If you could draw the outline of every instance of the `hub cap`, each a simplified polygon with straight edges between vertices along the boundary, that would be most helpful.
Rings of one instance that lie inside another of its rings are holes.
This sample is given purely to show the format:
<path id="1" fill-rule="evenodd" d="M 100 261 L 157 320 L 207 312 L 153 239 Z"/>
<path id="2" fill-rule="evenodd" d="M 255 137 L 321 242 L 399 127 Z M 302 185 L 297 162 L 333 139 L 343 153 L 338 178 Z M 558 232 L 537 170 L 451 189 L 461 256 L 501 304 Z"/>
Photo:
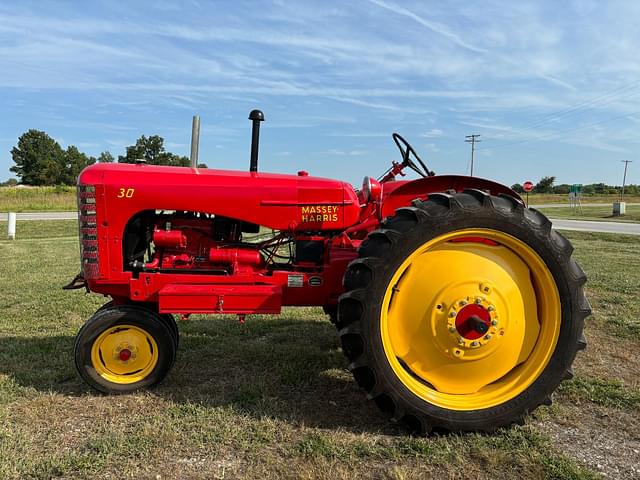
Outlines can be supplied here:
<path id="1" fill-rule="evenodd" d="M 410 255 L 395 272 L 385 294 L 381 314 L 381 333 L 386 356 L 397 377 L 415 394 L 426 401 L 448 409 L 467 410 L 486 408 L 501 404 L 515 397 L 533 383 L 547 365 L 557 343 L 561 316 L 559 294 L 552 275 L 540 257 L 527 244 L 505 233 L 486 229 L 469 229 L 450 233 L 425 243 Z"/>
<path id="2" fill-rule="evenodd" d="M 97 373 L 104 378 L 114 383 L 125 384 L 134 383 L 143 379 L 155 368 L 158 360 L 158 348 L 154 338 L 142 328 L 130 325 L 119 325 L 108 329 L 98 336 L 92 346 L 91 356 L 93 365 Z"/>

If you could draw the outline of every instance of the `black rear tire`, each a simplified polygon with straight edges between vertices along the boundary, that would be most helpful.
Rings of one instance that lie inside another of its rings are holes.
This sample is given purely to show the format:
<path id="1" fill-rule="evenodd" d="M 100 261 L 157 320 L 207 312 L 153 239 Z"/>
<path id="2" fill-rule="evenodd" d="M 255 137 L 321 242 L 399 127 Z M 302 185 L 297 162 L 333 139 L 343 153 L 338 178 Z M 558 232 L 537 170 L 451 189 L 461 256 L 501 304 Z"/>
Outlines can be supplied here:
<path id="1" fill-rule="evenodd" d="M 506 196 L 492 196 L 480 190 L 468 190 L 457 194 L 431 194 L 426 202 L 416 201 L 413 206 L 398 209 L 393 217 L 385 219 L 380 229 L 371 233 L 361 245 L 358 258 L 349 265 L 344 278 L 345 293 L 340 297 L 337 324 L 344 352 L 355 379 L 377 405 L 394 420 L 402 421 L 416 431 L 426 433 L 433 429 L 453 431 L 489 431 L 523 421 L 524 416 L 542 404 L 551 404 L 551 395 L 562 381 L 572 377 L 571 367 L 577 351 L 586 347 L 583 331 L 584 319 L 592 312 L 582 289 L 587 278 L 581 268 L 570 258 L 573 248 L 563 236 L 551 229 L 551 222 L 539 212 L 527 208 L 517 199 Z M 405 385 L 391 367 L 384 349 L 380 321 L 383 298 L 393 275 L 399 267 L 419 246 L 432 239 L 464 229 L 490 229 L 510 235 L 529 247 L 541 258 L 552 275 L 559 293 L 561 316 L 557 343 L 546 366 L 530 386 L 513 398 L 489 408 L 465 409 L 445 408 L 418 396 Z"/>

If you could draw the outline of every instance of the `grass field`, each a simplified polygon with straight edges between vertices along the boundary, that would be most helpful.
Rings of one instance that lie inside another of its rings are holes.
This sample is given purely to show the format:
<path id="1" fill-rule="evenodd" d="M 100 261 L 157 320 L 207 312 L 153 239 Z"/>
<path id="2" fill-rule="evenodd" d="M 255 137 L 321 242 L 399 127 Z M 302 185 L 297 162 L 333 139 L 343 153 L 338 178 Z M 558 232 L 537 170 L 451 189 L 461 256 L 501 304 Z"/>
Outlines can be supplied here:
<path id="1" fill-rule="evenodd" d="M 575 379 L 562 385 L 553 406 L 540 408 L 524 425 L 489 435 L 449 435 L 415 438 L 387 422 L 365 398 L 347 371 L 334 328 L 318 308 L 286 309 L 280 317 L 250 316 L 242 326 L 232 317 L 202 317 L 180 323 L 181 341 L 177 363 L 166 381 L 153 391 L 114 397 L 97 395 L 81 382 L 74 371 L 72 356 L 73 337 L 85 319 L 106 299 L 76 291 L 64 293 L 60 287 L 78 272 L 78 252 L 75 221 L 18 222 L 18 242 L 0 242 L 0 478 L 126 478 L 134 476 L 144 478 L 379 478 L 383 479 L 460 478 L 583 479 L 607 474 L 613 478 L 637 478 L 640 422 L 640 356 L 636 355 L 640 345 L 640 238 L 582 233 L 569 234 L 576 247 L 575 255 L 591 277 L 587 289 L 594 311 L 586 330 L 589 347 L 577 357 Z"/>
<path id="2" fill-rule="evenodd" d="M 640 222 L 640 205 L 626 205 L 626 214 L 622 216 L 612 216 L 612 203 L 601 206 L 584 206 L 581 210 L 565 207 L 540 208 L 539 210 L 547 216 L 551 218 L 586 220 L 626 222 Z"/>
<path id="3" fill-rule="evenodd" d="M 13 211 L 17 212 L 32 211 L 75 211 L 77 207 L 75 195 L 75 187 L 30 187 L 26 188 L 6 187 L 0 187 L 0 212 Z M 543 194 L 529 194 L 529 204 L 567 203 L 567 195 Z M 583 195 L 583 203 L 597 203 L 610 204 L 618 199 L 618 195 Z M 640 203 L 640 196 L 625 196 L 625 200 L 630 203 Z"/>
<path id="4" fill-rule="evenodd" d="M 0 187 L 0 212 L 6 212 L 11 211 L 15 212 L 34 211 L 76 211 L 77 205 L 75 194 L 75 187 L 66 186 L 64 187 L 30 187 L 26 188 L 8 187 Z"/>
<path id="5" fill-rule="evenodd" d="M 564 194 L 529 194 L 529 204 L 533 205 L 554 203 L 567 204 L 568 202 L 568 195 Z M 615 201 L 619 201 L 619 195 L 616 194 L 600 195 L 595 194 L 591 195 L 582 194 L 581 198 L 583 203 L 597 203 L 610 204 Z M 636 203 L 640 202 L 640 196 L 636 195 L 625 195 L 624 200 L 629 203 Z M 522 198 L 526 198 L 526 194 L 522 194 Z"/>

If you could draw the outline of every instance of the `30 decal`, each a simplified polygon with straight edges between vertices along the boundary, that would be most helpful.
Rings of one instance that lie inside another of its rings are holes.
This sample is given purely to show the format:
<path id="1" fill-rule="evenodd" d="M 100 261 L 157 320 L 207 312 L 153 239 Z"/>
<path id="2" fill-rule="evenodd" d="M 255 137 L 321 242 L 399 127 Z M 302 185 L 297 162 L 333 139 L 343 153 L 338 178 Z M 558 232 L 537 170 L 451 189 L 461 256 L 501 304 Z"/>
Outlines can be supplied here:
<path id="1" fill-rule="evenodd" d="M 118 193 L 117 198 L 132 198 L 135 192 L 135 189 L 131 188 L 126 189 L 124 188 L 120 188 Z"/>

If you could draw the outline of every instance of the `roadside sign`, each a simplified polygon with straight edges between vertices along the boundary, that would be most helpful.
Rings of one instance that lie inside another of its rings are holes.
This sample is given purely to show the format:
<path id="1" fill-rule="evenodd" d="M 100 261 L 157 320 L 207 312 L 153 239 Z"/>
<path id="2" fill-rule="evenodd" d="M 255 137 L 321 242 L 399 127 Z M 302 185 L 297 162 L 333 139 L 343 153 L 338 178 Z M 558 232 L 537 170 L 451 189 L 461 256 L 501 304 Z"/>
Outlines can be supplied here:
<path id="1" fill-rule="evenodd" d="M 570 187 L 570 191 L 568 195 L 568 199 L 571 207 L 578 211 L 582 214 L 581 196 L 582 184 L 574 184 Z"/>
<path id="2" fill-rule="evenodd" d="M 526 205 L 528 208 L 529 204 L 529 192 L 530 192 L 534 189 L 534 184 L 530 181 L 525 181 L 522 186 L 524 191 L 526 192 Z"/>

